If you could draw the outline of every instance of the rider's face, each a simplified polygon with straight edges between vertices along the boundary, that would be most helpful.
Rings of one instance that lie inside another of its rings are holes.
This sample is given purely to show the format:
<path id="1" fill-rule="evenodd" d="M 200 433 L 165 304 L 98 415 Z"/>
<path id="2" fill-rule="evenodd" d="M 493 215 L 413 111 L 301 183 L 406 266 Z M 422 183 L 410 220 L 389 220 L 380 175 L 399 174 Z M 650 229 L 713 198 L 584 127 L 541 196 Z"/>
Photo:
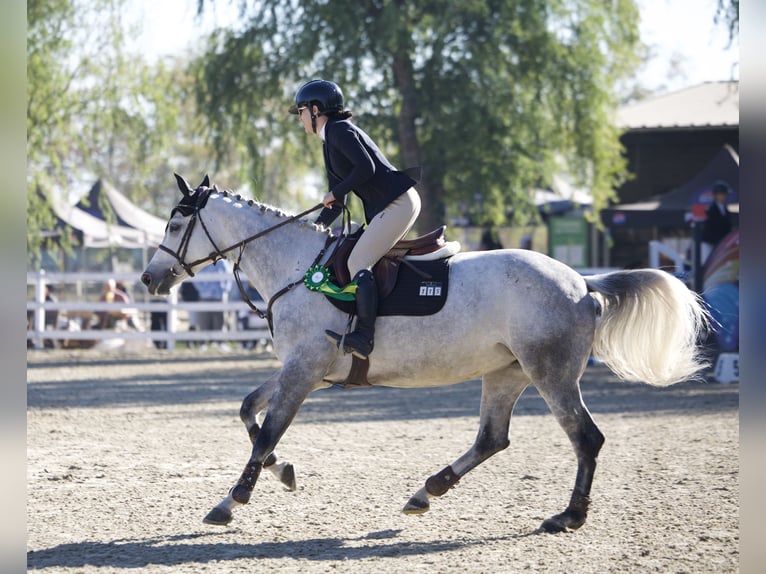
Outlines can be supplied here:
<path id="1" fill-rule="evenodd" d="M 303 107 L 299 109 L 298 114 L 298 118 L 304 128 L 305 132 L 310 134 L 313 133 L 311 122 L 311 114 L 309 108 Z"/>
<path id="2" fill-rule="evenodd" d="M 311 109 L 307 107 L 299 108 L 298 117 L 299 120 L 303 126 L 306 133 L 311 134 L 318 134 L 325 121 L 325 117 L 319 115 L 319 110 L 317 106 L 312 106 Z M 316 133 L 312 126 L 311 112 L 312 108 L 314 114 L 316 117 Z"/>

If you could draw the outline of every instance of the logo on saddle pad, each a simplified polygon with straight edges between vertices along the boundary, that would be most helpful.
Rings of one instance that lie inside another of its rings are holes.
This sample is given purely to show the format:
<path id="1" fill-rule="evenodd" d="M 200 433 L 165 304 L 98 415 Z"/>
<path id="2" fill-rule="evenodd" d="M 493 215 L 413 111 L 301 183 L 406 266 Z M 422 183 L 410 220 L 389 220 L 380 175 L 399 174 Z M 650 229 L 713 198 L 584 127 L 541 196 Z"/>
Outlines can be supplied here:
<path id="1" fill-rule="evenodd" d="M 439 282 L 428 281 L 420 283 L 419 294 L 420 297 L 440 297 L 442 293 L 442 284 Z"/>

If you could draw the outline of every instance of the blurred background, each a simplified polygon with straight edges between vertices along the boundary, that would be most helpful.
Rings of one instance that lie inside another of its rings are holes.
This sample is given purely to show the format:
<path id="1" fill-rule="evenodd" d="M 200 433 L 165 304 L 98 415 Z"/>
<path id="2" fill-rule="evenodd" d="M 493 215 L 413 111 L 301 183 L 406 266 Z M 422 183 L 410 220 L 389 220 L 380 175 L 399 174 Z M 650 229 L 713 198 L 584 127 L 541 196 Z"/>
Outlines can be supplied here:
<path id="1" fill-rule="evenodd" d="M 718 322 L 713 344 L 719 353 L 738 350 L 739 214 L 739 180 L 739 0 L 622 0 L 615 2 L 524 0 L 486 2 L 345 0 L 313 1 L 147 0 L 31 0 L 27 2 L 27 237 L 28 305 L 33 331 L 41 325 L 46 285 L 54 286 L 58 308 L 98 299 L 108 279 L 121 280 L 133 304 L 152 304 L 136 279 L 163 236 L 165 221 L 177 199 L 173 171 L 196 183 L 207 174 L 220 187 L 296 212 L 314 204 L 326 193 L 321 150 L 286 112 L 298 86 L 320 76 L 340 83 L 356 123 L 372 134 L 399 167 L 423 166 L 423 178 L 418 186 L 424 206 L 415 231 L 424 233 L 446 222 L 448 239 L 461 241 L 463 249 L 522 248 L 542 251 L 586 274 L 616 268 L 658 267 L 676 275 L 708 301 Z M 713 243 L 702 240 L 716 185 L 726 185 L 727 234 Z M 139 318 L 148 326 L 152 307 L 138 307 Z"/>

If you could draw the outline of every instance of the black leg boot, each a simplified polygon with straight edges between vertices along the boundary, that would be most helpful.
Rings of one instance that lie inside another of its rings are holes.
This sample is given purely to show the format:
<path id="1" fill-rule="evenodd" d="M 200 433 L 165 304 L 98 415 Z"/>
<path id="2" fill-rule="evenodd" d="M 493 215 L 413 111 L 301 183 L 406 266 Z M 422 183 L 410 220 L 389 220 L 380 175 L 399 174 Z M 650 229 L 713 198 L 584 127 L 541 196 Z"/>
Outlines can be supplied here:
<path id="1" fill-rule="evenodd" d="M 346 335 L 344 342 L 344 352 L 351 353 L 361 359 L 366 359 L 373 349 L 375 326 L 378 304 L 377 286 L 372 272 L 366 269 L 356 273 L 357 287 L 356 296 L 357 318 L 355 330 Z M 329 340 L 338 346 L 342 337 L 335 332 L 327 330 L 326 334 Z"/>

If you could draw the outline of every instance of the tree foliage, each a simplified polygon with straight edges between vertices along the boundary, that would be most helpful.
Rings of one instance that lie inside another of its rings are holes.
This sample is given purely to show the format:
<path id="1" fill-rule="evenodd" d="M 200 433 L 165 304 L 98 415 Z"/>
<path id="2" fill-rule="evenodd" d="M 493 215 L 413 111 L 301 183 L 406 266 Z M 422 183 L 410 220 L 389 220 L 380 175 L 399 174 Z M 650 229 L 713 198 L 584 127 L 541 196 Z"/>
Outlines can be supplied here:
<path id="1" fill-rule="evenodd" d="M 27 252 L 29 266 L 36 267 L 43 247 L 53 252 L 71 249 L 73 236 L 46 233 L 55 227 L 55 217 L 49 203 L 54 190 L 63 201 L 75 189 L 85 190 L 100 178 L 115 185 L 136 203 L 153 212 L 168 207 L 177 197 L 160 192 L 173 184 L 172 173 L 189 167 L 185 162 L 193 164 L 195 172 L 214 167 L 196 112 L 193 77 L 188 72 L 188 60 L 172 60 L 149 66 L 138 54 L 129 53 L 124 36 L 131 28 L 125 21 L 125 0 L 28 0 L 27 5 L 27 134 Z"/>
<path id="2" fill-rule="evenodd" d="M 221 32 L 205 57 L 199 77 L 205 80 L 200 97 L 219 145 L 231 138 L 245 144 L 253 176 L 265 173 L 263 161 L 275 147 L 286 150 L 285 165 L 292 158 L 320 166 L 316 150 L 285 113 L 294 92 L 303 81 L 321 76 L 340 83 L 358 124 L 378 138 L 400 167 L 423 166 L 424 176 L 418 187 L 425 202 L 419 224 L 433 228 L 448 216 L 466 215 L 478 223 L 502 223 L 511 212 L 521 219 L 533 213 L 529 190 L 550 186 L 553 176 L 565 171 L 593 192 L 596 209 L 605 205 L 626 173 L 613 116 L 618 102 L 614 86 L 638 64 L 638 11 L 634 0 L 464 0 L 335 0 L 331 2 L 265 0 L 239 3 L 245 25 L 236 31 Z M 202 11 L 212 0 L 198 0 Z M 288 182 L 288 173 L 273 184 Z"/>
<path id="3" fill-rule="evenodd" d="M 718 0 L 715 18 L 716 23 L 722 22 L 728 28 L 729 39 L 730 43 L 734 42 L 737 38 L 739 34 L 739 0 Z"/>

